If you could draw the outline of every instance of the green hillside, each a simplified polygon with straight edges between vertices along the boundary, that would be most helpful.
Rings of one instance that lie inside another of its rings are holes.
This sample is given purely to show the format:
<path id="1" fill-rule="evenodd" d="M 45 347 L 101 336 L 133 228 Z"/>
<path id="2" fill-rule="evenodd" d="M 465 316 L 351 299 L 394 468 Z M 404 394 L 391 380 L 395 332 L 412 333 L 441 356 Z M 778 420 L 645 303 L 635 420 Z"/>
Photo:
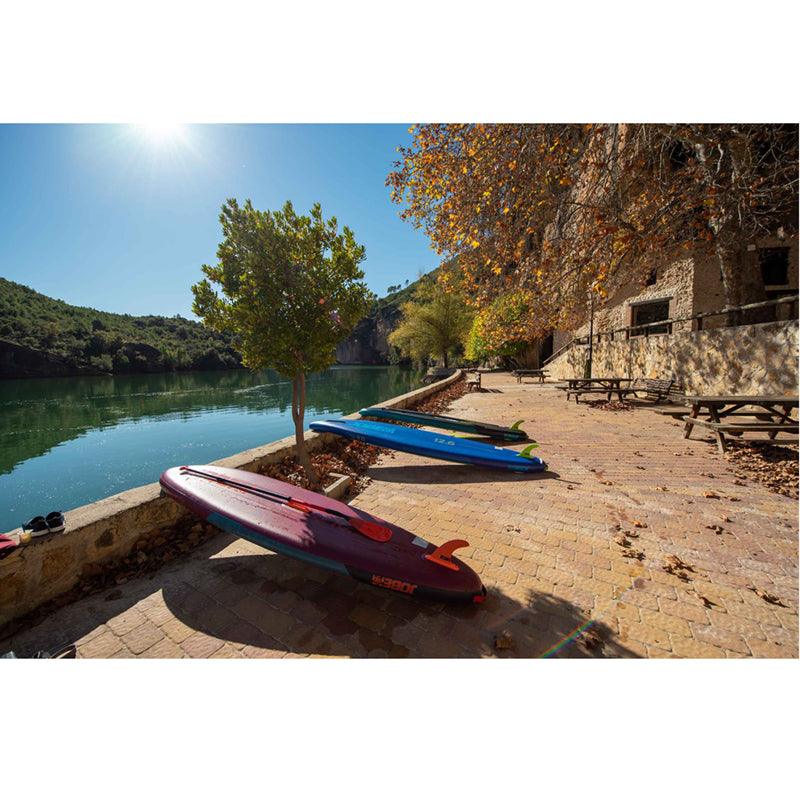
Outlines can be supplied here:
<path id="1" fill-rule="evenodd" d="M 241 366 L 240 358 L 231 345 L 230 337 L 219 334 L 200 323 L 180 317 L 142 316 L 121 315 L 73 305 L 48 297 L 20 284 L 0 278 L 0 338 L 15 345 L 48 354 L 55 361 L 81 372 L 120 373 L 233 368 Z"/>

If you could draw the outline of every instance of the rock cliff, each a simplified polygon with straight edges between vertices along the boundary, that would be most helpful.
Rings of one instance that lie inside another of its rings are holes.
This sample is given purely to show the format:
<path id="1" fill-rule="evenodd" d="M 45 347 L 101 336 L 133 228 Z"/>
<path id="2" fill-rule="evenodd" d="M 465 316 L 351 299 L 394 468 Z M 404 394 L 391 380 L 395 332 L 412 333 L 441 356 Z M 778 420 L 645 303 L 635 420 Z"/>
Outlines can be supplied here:
<path id="1" fill-rule="evenodd" d="M 363 318 L 357 325 L 350 337 L 337 347 L 336 352 L 337 362 L 343 364 L 360 364 L 369 365 L 389 363 L 390 347 L 388 343 L 388 336 L 398 324 L 401 314 L 397 304 L 379 306 L 370 316 Z"/>
<path id="2" fill-rule="evenodd" d="M 60 377 L 93 374 L 102 374 L 97 370 L 90 367 L 77 366 L 54 354 L 13 343 L 4 339 L 0 339 L 0 378 Z"/>

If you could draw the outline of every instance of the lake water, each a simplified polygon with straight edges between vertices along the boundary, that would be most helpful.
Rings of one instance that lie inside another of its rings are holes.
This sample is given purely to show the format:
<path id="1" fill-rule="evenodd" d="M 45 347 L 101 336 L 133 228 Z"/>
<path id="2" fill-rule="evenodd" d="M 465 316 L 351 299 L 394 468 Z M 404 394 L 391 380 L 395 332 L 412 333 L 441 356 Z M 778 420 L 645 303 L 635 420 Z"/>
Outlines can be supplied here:
<path id="1" fill-rule="evenodd" d="M 294 434 L 291 416 L 292 382 L 273 372 L 226 371 L 0 381 L 0 532 L 9 532 L 36 515 L 71 509 L 140 485 L 155 482 L 166 467 L 189 463 L 208 463 Z M 339 417 L 407 392 L 421 385 L 424 372 L 392 367 L 339 367 L 308 377 L 304 428 L 315 420 Z"/>

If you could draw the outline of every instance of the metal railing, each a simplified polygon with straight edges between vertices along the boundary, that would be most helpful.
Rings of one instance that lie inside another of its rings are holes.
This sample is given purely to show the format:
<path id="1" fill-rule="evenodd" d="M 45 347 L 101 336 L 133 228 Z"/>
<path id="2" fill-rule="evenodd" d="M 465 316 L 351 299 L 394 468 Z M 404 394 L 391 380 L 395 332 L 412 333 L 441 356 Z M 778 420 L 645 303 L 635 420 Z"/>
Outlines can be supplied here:
<path id="1" fill-rule="evenodd" d="M 792 306 L 794 307 L 794 318 L 798 317 L 798 294 L 786 297 L 734 307 L 726 307 L 717 311 L 702 312 L 686 317 L 668 319 L 636 326 L 626 326 L 608 331 L 599 331 L 590 336 L 575 337 L 544 361 L 542 366 L 545 366 L 576 345 L 587 346 L 591 342 L 600 344 L 604 336 L 610 341 L 615 341 L 615 334 L 625 334 L 624 339 L 628 340 L 633 336 L 668 335 L 672 334 L 674 324 L 693 321 L 692 330 L 703 330 L 703 320 L 713 317 L 730 315 L 772 306 L 777 307 L 782 304 L 790 304 L 788 318 L 791 318 Z"/>

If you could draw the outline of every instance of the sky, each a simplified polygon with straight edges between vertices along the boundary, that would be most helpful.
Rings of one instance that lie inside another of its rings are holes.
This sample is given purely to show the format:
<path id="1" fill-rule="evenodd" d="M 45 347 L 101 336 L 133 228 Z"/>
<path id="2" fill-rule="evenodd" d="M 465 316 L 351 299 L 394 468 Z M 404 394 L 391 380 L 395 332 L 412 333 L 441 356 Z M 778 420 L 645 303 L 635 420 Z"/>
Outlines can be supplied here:
<path id="1" fill-rule="evenodd" d="M 250 199 L 258 210 L 278 210 L 290 199 L 297 213 L 307 213 L 317 201 L 326 219 L 335 216 L 341 228 L 346 225 L 365 248 L 364 281 L 378 297 L 386 296 L 388 287 L 410 281 L 436 267 L 440 261 L 423 232 L 400 219 L 385 181 L 399 155 L 397 147 L 411 143 L 410 123 L 188 124 L 166 123 L 144 124 L 0 124 L 0 276 L 71 304 L 133 315 L 150 314 L 191 317 L 191 285 L 202 278 L 201 265 L 216 263 L 216 249 L 223 238 L 219 218 L 222 204 L 229 198 Z"/>

